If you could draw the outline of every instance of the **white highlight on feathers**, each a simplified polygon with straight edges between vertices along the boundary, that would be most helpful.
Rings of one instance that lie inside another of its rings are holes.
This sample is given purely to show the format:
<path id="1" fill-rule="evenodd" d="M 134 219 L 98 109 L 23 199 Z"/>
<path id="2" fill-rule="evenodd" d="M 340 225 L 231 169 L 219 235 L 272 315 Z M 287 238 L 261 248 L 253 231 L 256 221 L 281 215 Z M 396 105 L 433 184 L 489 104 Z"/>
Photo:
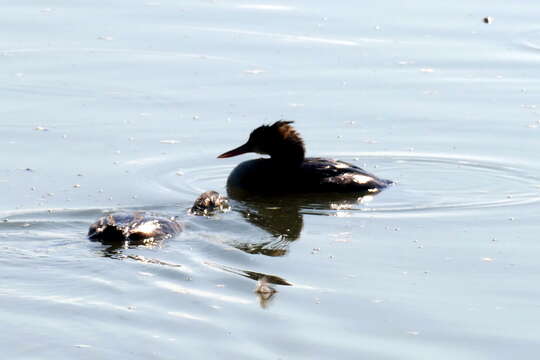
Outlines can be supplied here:
<path id="1" fill-rule="evenodd" d="M 156 230 L 161 228 L 161 225 L 156 220 L 152 220 L 141 224 L 139 225 L 135 228 L 133 230 L 141 233 L 148 234 L 152 233 Z"/>
<path id="2" fill-rule="evenodd" d="M 371 181 L 372 179 L 372 178 L 368 176 L 360 175 L 354 174 L 356 175 L 352 175 L 353 181 L 358 183 L 361 184 L 365 184 Z"/>
<path id="3" fill-rule="evenodd" d="M 349 168 L 350 166 L 346 164 L 340 162 L 336 162 L 335 165 L 335 167 L 340 169 Z"/>

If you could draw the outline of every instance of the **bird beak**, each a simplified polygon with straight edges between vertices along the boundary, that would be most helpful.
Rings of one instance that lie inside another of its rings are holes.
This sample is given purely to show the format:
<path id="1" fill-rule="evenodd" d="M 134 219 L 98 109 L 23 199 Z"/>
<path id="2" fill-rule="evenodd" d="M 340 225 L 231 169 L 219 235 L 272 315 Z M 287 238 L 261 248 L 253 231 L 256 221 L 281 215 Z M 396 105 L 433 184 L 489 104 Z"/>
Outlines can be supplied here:
<path id="1" fill-rule="evenodd" d="M 245 143 L 239 147 L 224 153 L 218 156 L 217 158 L 227 158 L 243 154 L 250 152 L 253 152 L 251 145 L 249 143 Z"/>

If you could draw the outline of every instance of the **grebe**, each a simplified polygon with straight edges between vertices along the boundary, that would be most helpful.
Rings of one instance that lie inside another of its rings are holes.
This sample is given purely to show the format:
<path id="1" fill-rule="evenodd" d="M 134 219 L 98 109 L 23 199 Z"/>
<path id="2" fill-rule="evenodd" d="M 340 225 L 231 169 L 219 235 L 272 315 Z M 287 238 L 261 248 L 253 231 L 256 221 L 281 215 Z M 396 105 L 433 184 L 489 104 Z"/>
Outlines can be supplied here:
<path id="1" fill-rule="evenodd" d="M 261 158 L 242 162 L 232 171 L 227 180 L 227 187 L 229 192 L 242 191 L 261 193 L 293 193 L 328 192 L 365 194 L 379 192 L 393 182 L 378 177 L 352 164 L 338 160 L 319 158 L 305 158 L 304 142 L 298 133 L 291 125 L 292 121 L 278 121 L 271 125 L 263 125 L 252 131 L 247 142 L 239 147 L 219 155 L 218 158 L 227 158 L 251 152 L 270 155 L 270 158 Z"/>
<path id="2" fill-rule="evenodd" d="M 106 244 L 117 243 L 127 243 L 135 245 L 142 244 L 148 244 L 175 236 L 183 230 L 182 224 L 174 217 L 157 216 L 144 212 L 136 212 L 134 213 L 116 213 L 101 217 L 95 223 L 90 226 L 88 233 L 88 239 L 95 241 L 99 241 Z M 207 191 L 199 196 L 190 210 L 190 213 L 194 215 L 210 215 L 218 211 L 226 211 L 229 207 L 228 199 L 214 191 Z"/>

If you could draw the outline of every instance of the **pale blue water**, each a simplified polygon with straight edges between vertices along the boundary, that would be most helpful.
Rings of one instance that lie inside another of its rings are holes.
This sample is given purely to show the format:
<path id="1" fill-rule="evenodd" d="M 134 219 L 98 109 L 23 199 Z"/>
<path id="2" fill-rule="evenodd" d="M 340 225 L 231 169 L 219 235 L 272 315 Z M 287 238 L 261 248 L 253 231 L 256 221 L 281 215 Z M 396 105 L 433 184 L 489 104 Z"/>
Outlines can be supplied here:
<path id="1" fill-rule="evenodd" d="M 297 359 L 535 359 L 540 344 L 537 235 L 540 204 L 539 130 L 540 9 L 534 1 L 382 2 L 361 5 L 357 2 L 117 1 L 55 1 L 38 4 L 34 1 L 1 2 L 0 85 L 1 108 L 0 225 L 0 344 L 6 359 L 196 358 Z M 186 211 L 200 192 L 211 189 L 225 193 L 226 176 L 237 163 L 254 156 L 218 160 L 215 156 L 244 142 L 252 128 L 284 118 L 295 120 L 311 155 L 334 157 L 355 163 L 397 184 L 368 202 L 322 202 L 315 199 L 296 203 L 233 203 L 234 211 L 211 218 L 190 217 Z M 85 238 L 88 226 L 105 212 L 118 209 L 151 211 L 185 218 L 186 232 L 155 247 L 112 251 Z M 262 306 L 249 272 L 276 275 L 293 286 L 274 285 L 278 293 Z M 487 16 L 494 18 L 490 25 L 481 21 Z"/>

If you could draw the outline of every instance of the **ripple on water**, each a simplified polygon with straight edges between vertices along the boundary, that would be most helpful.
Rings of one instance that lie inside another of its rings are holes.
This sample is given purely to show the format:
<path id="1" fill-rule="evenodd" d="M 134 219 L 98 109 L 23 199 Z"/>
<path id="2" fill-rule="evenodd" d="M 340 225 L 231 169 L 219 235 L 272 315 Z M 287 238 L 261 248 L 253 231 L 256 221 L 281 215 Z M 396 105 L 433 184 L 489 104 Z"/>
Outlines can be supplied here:
<path id="1" fill-rule="evenodd" d="M 396 184 L 376 196 L 350 200 L 329 201 L 328 197 L 322 200 L 311 196 L 304 199 L 297 199 L 300 213 L 324 215 L 386 217 L 434 216 L 458 215 L 466 211 L 524 205 L 540 201 L 540 177 L 536 175 L 537 171 L 524 164 L 515 161 L 447 154 L 414 153 L 402 152 L 383 152 L 379 153 L 348 153 L 330 154 L 335 157 L 364 167 L 381 177 L 392 179 Z M 157 176 L 158 185 L 171 191 L 193 196 L 209 189 L 223 191 L 227 177 L 234 165 L 204 166 L 183 169 L 184 175 L 180 177 L 175 175 L 177 170 L 172 164 L 168 167 L 162 164 L 162 173 Z M 363 161 L 367 162 L 370 166 L 364 166 Z"/>
<path id="2" fill-rule="evenodd" d="M 531 30 L 533 31 L 528 31 L 520 34 L 518 39 L 516 41 L 527 49 L 530 50 L 539 51 L 540 49 L 540 30 Z"/>

